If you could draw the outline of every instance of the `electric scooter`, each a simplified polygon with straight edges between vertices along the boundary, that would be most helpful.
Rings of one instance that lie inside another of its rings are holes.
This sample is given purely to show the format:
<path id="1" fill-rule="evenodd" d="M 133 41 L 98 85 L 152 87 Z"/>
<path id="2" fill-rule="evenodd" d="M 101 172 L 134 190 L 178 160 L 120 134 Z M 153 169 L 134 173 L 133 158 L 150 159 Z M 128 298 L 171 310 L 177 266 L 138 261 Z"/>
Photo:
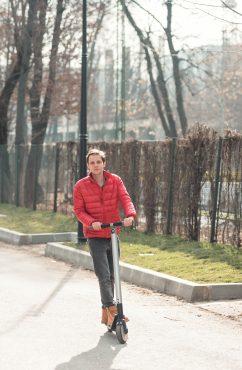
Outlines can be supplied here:
<path id="1" fill-rule="evenodd" d="M 126 343 L 128 336 L 128 329 L 124 318 L 123 309 L 122 299 L 121 284 L 120 276 L 119 261 L 119 244 L 118 237 L 116 231 L 116 227 L 123 227 L 123 222 L 114 222 L 116 223 L 102 224 L 101 227 L 106 228 L 111 227 L 111 242 L 112 246 L 113 264 L 114 272 L 115 292 L 117 308 L 117 313 L 115 316 L 112 326 L 107 328 L 109 332 L 115 331 L 118 341 L 122 344 Z"/>

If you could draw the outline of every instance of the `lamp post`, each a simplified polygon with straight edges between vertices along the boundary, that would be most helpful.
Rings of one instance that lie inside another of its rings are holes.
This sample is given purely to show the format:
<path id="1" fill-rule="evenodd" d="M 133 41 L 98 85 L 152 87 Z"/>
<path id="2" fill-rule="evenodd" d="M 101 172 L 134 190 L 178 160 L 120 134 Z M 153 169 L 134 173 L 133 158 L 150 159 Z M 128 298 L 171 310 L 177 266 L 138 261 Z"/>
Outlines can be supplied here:
<path id="1" fill-rule="evenodd" d="M 126 125 L 126 57 L 125 36 L 125 21 L 124 8 L 122 11 L 121 25 L 122 23 L 122 59 L 121 80 L 121 110 L 120 114 L 121 118 L 121 141 L 125 141 Z"/>
<path id="2" fill-rule="evenodd" d="M 82 57 L 81 80 L 81 105 L 79 121 L 80 145 L 80 150 L 79 173 L 79 179 L 84 178 L 87 174 L 86 156 L 87 152 L 87 1 L 83 0 L 82 13 L 82 21 L 83 19 L 82 28 Z M 83 228 L 82 224 L 78 221 L 78 244 L 86 240 L 83 234 Z"/>

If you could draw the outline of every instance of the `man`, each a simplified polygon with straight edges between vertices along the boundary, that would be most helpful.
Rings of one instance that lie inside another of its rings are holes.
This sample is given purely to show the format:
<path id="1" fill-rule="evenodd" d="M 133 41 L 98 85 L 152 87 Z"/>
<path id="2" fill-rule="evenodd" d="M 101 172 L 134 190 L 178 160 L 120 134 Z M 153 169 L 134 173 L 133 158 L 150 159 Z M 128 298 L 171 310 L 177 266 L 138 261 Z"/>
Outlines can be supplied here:
<path id="1" fill-rule="evenodd" d="M 131 226 L 136 215 L 135 208 L 125 187 L 120 177 L 105 170 L 105 153 L 97 149 L 90 149 L 86 158 L 89 175 L 76 183 L 73 196 L 74 202 L 74 211 L 78 220 L 83 224 L 83 232 L 88 241 L 91 255 L 93 260 L 94 270 L 99 282 L 100 291 L 102 306 L 102 323 L 111 327 L 116 313 L 117 309 L 114 303 L 114 280 L 111 241 L 111 231 L 109 228 L 105 229 L 101 229 L 101 223 L 111 223 L 120 221 L 119 207 L 120 203 L 125 213 L 123 223 L 125 227 Z"/>

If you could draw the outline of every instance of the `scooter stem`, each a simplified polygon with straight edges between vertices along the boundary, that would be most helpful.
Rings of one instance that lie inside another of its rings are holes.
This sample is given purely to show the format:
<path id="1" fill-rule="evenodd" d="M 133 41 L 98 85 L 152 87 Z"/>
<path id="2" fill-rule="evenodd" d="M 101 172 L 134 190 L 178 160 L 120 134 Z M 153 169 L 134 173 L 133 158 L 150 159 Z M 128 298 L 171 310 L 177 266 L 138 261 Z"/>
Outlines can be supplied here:
<path id="1" fill-rule="evenodd" d="M 116 232 L 115 227 L 112 227 L 111 230 L 112 251 L 113 258 L 114 278 L 115 286 L 116 298 L 116 302 L 117 304 L 121 304 L 122 302 L 121 283 L 120 278 L 119 259 L 119 250 L 118 246 L 119 246 L 118 242 L 118 238 Z"/>

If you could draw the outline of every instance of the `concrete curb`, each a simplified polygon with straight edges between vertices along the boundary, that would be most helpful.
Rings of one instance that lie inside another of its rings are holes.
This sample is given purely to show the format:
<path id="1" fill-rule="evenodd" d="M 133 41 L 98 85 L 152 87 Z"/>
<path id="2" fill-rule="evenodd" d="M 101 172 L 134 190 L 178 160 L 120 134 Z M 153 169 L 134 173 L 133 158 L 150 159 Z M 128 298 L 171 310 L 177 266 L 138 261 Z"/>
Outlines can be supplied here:
<path id="1" fill-rule="evenodd" d="M 57 242 L 72 241 L 76 240 L 76 233 L 72 232 L 56 233 L 50 233 L 30 234 L 26 234 L 14 231 L 4 228 L 0 228 L 0 240 L 4 242 L 16 245 L 20 245 L 39 244 L 51 242 Z"/>
<path id="2" fill-rule="evenodd" d="M 120 271 L 121 279 L 127 282 L 146 288 L 154 290 L 183 299 L 189 302 L 204 301 L 235 299 L 242 299 L 242 283 L 220 284 L 199 284 L 154 271 L 129 264 L 120 262 Z M 57 243 L 48 243 L 45 250 L 45 255 L 54 258 L 70 263 L 77 266 L 81 266 L 87 269 L 93 270 L 92 258 L 88 252 L 82 251 Z"/>

